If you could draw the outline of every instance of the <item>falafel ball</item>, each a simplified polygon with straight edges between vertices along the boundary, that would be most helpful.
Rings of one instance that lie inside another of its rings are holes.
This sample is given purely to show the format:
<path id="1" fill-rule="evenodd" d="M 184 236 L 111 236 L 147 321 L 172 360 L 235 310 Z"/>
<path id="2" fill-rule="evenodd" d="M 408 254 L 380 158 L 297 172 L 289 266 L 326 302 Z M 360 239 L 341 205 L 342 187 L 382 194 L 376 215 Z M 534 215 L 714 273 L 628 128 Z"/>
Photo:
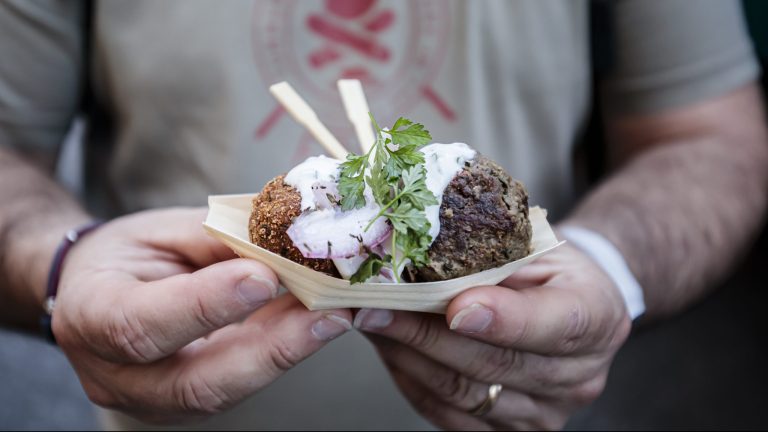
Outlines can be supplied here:
<path id="1" fill-rule="evenodd" d="M 253 208 L 249 222 L 249 232 L 251 242 L 261 247 L 314 270 L 336 277 L 340 276 L 332 260 L 328 259 L 317 259 L 305 258 L 299 249 L 295 247 L 287 232 L 294 219 L 301 214 L 301 194 L 294 188 L 284 183 L 285 175 L 280 175 L 267 183 L 261 192 L 253 200 Z"/>
<path id="2" fill-rule="evenodd" d="M 531 252 L 532 229 L 529 219 L 527 191 L 522 183 L 514 179 L 497 164 L 483 155 L 477 154 L 475 158 L 465 163 L 465 167 L 452 179 L 445 191 L 440 209 L 440 232 L 428 251 L 428 262 L 426 266 L 416 268 L 410 265 L 407 270 L 411 281 L 420 282 L 447 280 L 494 268 L 526 256 Z"/>

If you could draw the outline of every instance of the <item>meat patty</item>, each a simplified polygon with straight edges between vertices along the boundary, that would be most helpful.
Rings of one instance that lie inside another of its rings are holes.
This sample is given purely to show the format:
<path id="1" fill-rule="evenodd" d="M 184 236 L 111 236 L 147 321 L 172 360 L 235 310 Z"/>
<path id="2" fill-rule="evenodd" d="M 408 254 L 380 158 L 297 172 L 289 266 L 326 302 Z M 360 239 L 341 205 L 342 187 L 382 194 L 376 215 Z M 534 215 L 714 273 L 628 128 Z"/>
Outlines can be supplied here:
<path id="1" fill-rule="evenodd" d="M 449 184 L 444 193 L 440 211 L 440 232 L 428 251 L 428 265 L 418 268 L 409 267 L 408 271 L 412 281 L 435 281 L 451 279 L 498 267 L 509 262 L 525 257 L 530 253 L 532 231 L 528 211 L 528 195 L 523 184 L 509 176 L 498 164 L 479 154 L 476 158 L 466 162 L 465 166 Z"/>
<path id="2" fill-rule="evenodd" d="M 251 242 L 261 247 L 307 267 L 336 277 L 340 277 L 332 260 L 328 259 L 317 259 L 305 258 L 299 250 L 294 245 L 287 232 L 294 219 L 301 214 L 301 195 L 296 189 L 284 183 L 285 175 L 281 175 L 268 182 L 263 189 L 253 200 L 253 207 L 249 223 L 249 232 Z"/>

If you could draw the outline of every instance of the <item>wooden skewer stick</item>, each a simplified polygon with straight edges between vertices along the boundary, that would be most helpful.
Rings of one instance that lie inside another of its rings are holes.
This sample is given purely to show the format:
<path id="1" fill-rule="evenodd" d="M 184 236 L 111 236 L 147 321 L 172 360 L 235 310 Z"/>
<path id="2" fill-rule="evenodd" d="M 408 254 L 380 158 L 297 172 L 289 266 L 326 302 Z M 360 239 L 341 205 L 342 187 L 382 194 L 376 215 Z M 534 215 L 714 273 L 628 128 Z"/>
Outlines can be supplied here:
<path id="1" fill-rule="evenodd" d="M 320 120 L 314 111 L 298 93 L 286 82 L 281 82 L 270 86 L 270 91 L 273 95 L 296 121 L 306 127 L 315 139 L 323 146 L 330 156 L 339 159 L 344 160 L 349 152 L 347 151 Z"/>
<path id="2" fill-rule="evenodd" d="M 343 101 L 348 119 L 354 126 L 363 153 L 367 153 L 369 149 L 373 146 L 375 139 L 374 131 L 370 119 L 369 114 L 370 110 L 360 81 L 355 79 L 343 79 L 336 82 Z"/>

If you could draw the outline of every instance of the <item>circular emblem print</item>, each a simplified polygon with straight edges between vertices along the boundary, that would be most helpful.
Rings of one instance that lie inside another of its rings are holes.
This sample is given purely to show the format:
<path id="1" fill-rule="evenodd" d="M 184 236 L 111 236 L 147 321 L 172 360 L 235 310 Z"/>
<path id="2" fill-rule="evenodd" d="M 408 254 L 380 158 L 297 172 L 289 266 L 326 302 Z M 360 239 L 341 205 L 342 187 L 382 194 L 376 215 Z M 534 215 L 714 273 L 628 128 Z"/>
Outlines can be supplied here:
<path id="1" fill-rule="evenodd" d="M 437 0 L 425 0 L 406 2 L 393 2 L 382 0 L 329 0 L 321 1 L 275 0 L 259 4 L 254 13 L 253 46 L 258 71 L 266 83 L 289 81 L 311 106 L 315 107 L 329 127 L 344 126 L 348 123 L 337 92 L 336 81 L 343 78 L 356 78 L 363 82 L 372 110 L 380 117 L 392 118 L 425 101 L 432 103 L 447 120 L 453 120 L 453 112 L 439 97 L 431 85 L 444 59 L 450 24 L 448 3 Z M 277 109 L 262 122 L 256 136 L 268 134 L 270 125 L 281 116 Z M 323 109 L 329 105 L 339 109 Z"/>

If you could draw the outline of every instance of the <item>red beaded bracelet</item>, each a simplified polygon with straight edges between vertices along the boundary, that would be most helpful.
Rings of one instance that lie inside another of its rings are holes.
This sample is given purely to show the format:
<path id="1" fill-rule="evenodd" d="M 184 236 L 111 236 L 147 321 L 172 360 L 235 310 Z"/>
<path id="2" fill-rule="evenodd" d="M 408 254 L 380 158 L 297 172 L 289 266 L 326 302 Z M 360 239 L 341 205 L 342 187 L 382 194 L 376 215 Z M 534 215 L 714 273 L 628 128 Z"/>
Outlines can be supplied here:
<path id="1" fill-rule="evenodd" d="M 52 331 L 52 314 L 54 309 L 57 292 L 64 260 L 74 244 L 87 234 L 104 223 L 101 221 L 95 221 L 80 227 L 67 231 L 57 249 L 49 271 L 45 299 L 43 304 L 44 312 L 40 319 L 41 330 L 45 338 L 51 343 L 56 344 L 55 336 Z"/>

